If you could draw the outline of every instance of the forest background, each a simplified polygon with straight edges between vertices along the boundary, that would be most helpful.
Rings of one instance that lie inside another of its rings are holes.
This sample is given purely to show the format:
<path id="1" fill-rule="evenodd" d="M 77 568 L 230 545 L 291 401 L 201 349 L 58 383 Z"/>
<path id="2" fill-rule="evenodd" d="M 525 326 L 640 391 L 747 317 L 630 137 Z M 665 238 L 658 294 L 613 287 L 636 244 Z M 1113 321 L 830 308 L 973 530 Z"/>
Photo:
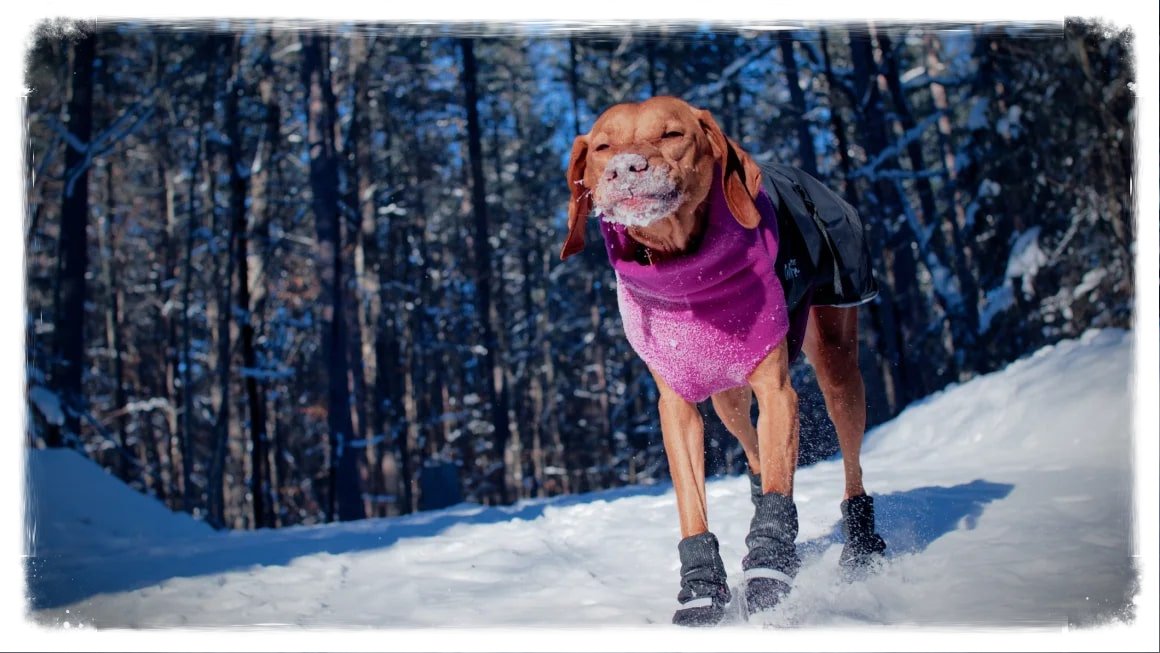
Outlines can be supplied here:
<path id="1" fill-rule="evenodd" d="M 667 480 L 651 381 L 620 332 L 612 274 L 597 236 L 578 259 L 558 261 L 567 192 L 562 176 L 570 142 L 609 104 L 660 94 L 678 95 L 714 112 L 724 129 L 758 159 L 799 164 L 858 206 L 874 244 L 881 296 L 862 310 L 862 351 L 871 425 L 882 422 L 917 400 L 1093 326 L 1133 326 L 1134 286 L 1132 35 L 1096 23 L 1071 20 L 1064 25 L 812 25 L 778 32 L 692 25 L 615 30 L 481 27 L 472 35 L 440 25 L 339 25 L 309 32 L 253 22 L 172 28 L 144 23 L 102 23 L 77 35 L 46 24 L 28 54 L 25 169 L 27 446 L 76 447 L 139 490 L 222 528 L 258 528 L 406 513 L 463 499 L 487 503 Z M 803 405 L 803 465 L 835 453 L 837 445 L 807 365 L 794 370 Z M 706 406 L 709 473 L 739 473 L 745 459 Z"/>

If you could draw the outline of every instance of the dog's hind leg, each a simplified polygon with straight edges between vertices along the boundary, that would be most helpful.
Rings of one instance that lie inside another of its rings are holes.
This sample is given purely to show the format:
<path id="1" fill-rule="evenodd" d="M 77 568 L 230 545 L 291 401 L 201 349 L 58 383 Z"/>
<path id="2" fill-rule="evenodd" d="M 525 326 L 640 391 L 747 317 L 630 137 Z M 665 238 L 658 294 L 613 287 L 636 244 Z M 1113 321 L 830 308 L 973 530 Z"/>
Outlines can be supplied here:
<path id="1" fill-rule="evenodd" d="M 711 398 L 716 413 L 726 428 L 740 443 L 747 459 L 751 474 L 760 474 L 760 462 L 758 444 L 758 435 L 750 416 L 753 396 L 752 390 L 746 385 L 713 394 Z"/>
<path id="2" fill-rule="evenodd" d="M 860 457 L 860 452 L 866 424 L 866 409 L 864 384 L 858 365 L 857 308 L 844 308 L 817 306 L 812 308 L 803 348 L 814 369 L 830 415 L 838 434 L 845 475 L 845 494 L 841 505 L 842 529 L 846 539 L 839 562 L 851 577 L 858 577 L 886 550 L 886 543 L 876 531 L 873 498 L 865 493 Z"/>
<path id="3" fill-rule="evenodd" d="M 752 389 L 746 385 L 716 393 L 711 397 L 715 411 L 727 429 L 740 443 L 747 459 L 751 498 L 756 505 L 763 494 L 758 437 L 757 431 L 750 417 L 753 397 Z"/>
<path id="4" fill-rule="evenodd" d="M 815 371 L 817 382 L 823 394 L 828 412 L 836 428 L 843 459 L 845 482 L 845 499 L 865 494 L 860 463 L 860 452 L 866 424 L 866 406 L 864 382 L 858 366 L 858 309 L 823 306 L 812 307 L 803 345 L 803 350 Z"/>

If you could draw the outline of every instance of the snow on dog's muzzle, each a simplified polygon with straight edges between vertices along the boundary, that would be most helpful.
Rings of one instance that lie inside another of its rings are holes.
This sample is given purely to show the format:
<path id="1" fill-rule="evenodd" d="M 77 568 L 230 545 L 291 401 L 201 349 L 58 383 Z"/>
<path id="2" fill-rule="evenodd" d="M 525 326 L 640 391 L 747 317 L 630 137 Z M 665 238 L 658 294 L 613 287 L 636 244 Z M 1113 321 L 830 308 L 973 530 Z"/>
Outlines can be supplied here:
<path id="1" fill-rule="evenodd" d="M 666 164 L 651 164 L 644 156 L 634 153 L 621 153 L 612 157 L 607 164 L 597 184 L 593 198 L 596 212 L 605 221 L 631 226 L 645 227 L 672 214 L 680 204 L 680 194 L 671 176 L 671 168 Z"/>

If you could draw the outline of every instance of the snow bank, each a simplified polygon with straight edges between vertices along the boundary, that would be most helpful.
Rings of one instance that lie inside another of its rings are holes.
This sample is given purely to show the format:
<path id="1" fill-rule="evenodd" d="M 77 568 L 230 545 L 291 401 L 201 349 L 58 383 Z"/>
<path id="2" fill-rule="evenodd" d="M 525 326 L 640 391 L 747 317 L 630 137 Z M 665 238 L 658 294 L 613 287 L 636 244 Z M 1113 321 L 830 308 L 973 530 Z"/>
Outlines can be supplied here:
<path id="1" fill-rule="evenodd" d="M 677 516 L 671 487 L 631 488 L 490 509 L 466 504 L 400 518 L 277 531 L 219 534 L 131 492 L 72 453 L 36 451 L 30 456 L 39 536 L 30 581 L 35 618 L 43 623 L 141 627 L 277 624 L 341 627 L 646 626 L 669 627 L 679 577 Z M 1095 331 L 1041 350 L 1001 371 L 932 395 L 868 434 L 863 464 L 890 557 L 882 572 L 853 586 L 839 581 L 841 463 L 832 459 L 799 471 L 795 492 L 801 524 L 798 542 L 805 563 L 788 600 L 765 623 L 776 626 L 898 625 L 1039 626 L 1087 625 L 1128 615 L 1136 580 L 1132 560 L 1131 335 L 1120 331 Z M 745 478 L 711 479 L 707 488 L 711 529 L 718 535 L 728 574 L 737 583 L 751 507 Z"/>
<path id="2" fill-rule="evenodd" d="M 184 513 L 175 513 L 153 498 L 140 494 L 77 452 L 69 449 L 30 450 L 27 469 L 29 514 L 34 530 L 31 553 L 37 556 L 73 555 L 80 552 L 96 554 L 150 546 L 165 546 L 172 542 L 204 537 L 213 532 L 210 527 Z"/>

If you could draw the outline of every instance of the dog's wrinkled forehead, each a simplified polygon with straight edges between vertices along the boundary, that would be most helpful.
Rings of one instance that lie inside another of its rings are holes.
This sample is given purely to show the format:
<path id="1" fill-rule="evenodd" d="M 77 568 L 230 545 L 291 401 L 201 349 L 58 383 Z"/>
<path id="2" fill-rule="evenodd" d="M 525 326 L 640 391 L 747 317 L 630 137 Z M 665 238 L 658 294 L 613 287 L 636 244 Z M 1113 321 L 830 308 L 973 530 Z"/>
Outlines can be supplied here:
<path id="1" fill-rule="evenodd" d="M 657 97 L 638 103 L 624 103 L 609 108 L 596 121 L 591 132 L 592 137 L 603 136 L 620 143 L 630 143 L 658 138 L 664 131 L 676 128 L 690 128 L 697 125 L 697 118 L 694 109 L 682 100 L 664 97 Z"/>

